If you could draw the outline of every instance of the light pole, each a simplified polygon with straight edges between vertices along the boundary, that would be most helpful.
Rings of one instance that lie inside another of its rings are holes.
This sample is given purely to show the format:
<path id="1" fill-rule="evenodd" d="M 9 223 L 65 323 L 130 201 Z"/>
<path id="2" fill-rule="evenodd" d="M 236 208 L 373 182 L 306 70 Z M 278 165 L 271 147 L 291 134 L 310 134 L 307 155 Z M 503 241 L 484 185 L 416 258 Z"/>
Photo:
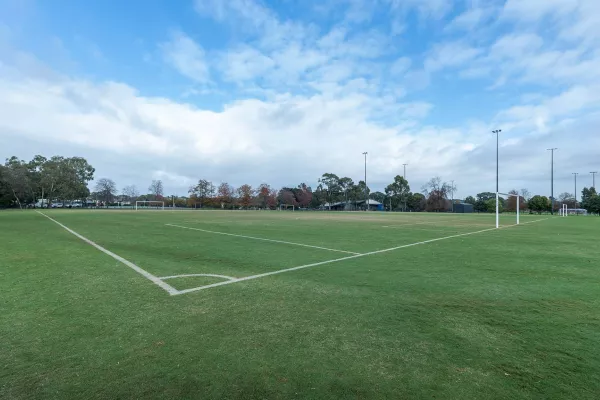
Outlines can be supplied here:
<path id="1" fill-rule="evenodd" d="M 503 131 L 500 129 L 496 130 L 493 130 L 492 133 L 495 133 L 497 137 L 496 156 L 496 228 L 499 228 L 499 185 L 498 180 L 499 182 L 499 134 Z"/>
<path id="2" fill-rule="evenodd" d="M 551 148 L 546 150 L 551 151 L 551 214 L 553 215 L 554 207 L 554 203 L 553 184 L 553 170 L 554 172 L 553 165 L 553 159 L 554 151 L 558 149 L 556 148 Z"/>
<path id="3" fill-rule="evenodd" d="M 409 164 L 405 163 L 403 165 L 404 170 L 403 175 L 403 177 L 406 181 L 406 166 Z M 406 212 L 406 196 L 404 199 L 404 205 L 403 212 Z"/>
<path id="4" fill-rule="evenodd" d="M 575 200 L 575 208 L 579 208 L 577 206 L 577 175 L 580 173 L 572 173 L 574 176 L 574 185 L 575 190 L 574 194 Z"/>
<path id="5" fill-rule="evenodd" d="M 454 180 L 450 181 L 452 182 L 451 193 L 452 191 L 452 197 L 451 195 L 452 199 L 451 201 L 452 207 L 452 213 L 454 213 Z"/>
<path id="6" fill-rule="evenodd" d="M 364 180 L 365 184 L 366 206 L 366 211 L 368 211 L 369 207 L 368 189 L 367 186 L 367 156 L 368 152 L 363 152 L 363 154 L 365 157 L 365 166 L 364 168 L 365 172 L 365 176 Z"/>
<path id="7" fill-rule="evenodd" d="M 593 184 L 592 186 L 595 190 L 595 175 L 599 172 L 590 172 L 591 175 L 592 173 L 593 180 Z"/>

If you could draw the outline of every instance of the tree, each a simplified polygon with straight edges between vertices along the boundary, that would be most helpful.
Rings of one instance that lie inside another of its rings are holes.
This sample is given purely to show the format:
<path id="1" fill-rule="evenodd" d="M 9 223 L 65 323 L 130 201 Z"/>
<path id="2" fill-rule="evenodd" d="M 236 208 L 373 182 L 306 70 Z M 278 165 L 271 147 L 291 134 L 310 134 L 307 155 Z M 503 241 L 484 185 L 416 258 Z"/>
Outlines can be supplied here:
<path id="1" fill-rule="evenodd" d="M 585 209 L 590 213 L 600 213 L 600 197 L 597 193 L 594 187 L 586 188 L 582 189 L 581 207 Z"/>
<path id="2" fill-rule="evenodd" d="M 528 209 L 534 212 L 540 213 L 540 214 L 545 211 L 548 211 L 550 207 L 550 202 L 548 198 L 544 196 L 536 195 L 535 194 L 528 202 Z"/>
<path id="3" fill-rule="evenodd" d="M 520 190 L 521 197 L 523 197 L 524 201 L 527 202 L 531 197 L 531 195 L 528 189 L 524 188 Z"/>
<path id="4" fill-rule="evenodd" d="M 254 192 L 251 186 L 247 184 L 244 184 L 237 189 L 238 196 L 238 200 L 241 207 L 246 208 L 247 208 L 252 204 L 253 192 Z"/>
<path id="5" fill-rule="evenodd" d="M 234 189 L 228 183 L 224 182 L 219 185 L 217 192 L 217 199 L 219 202 L 222 209 L 231 207 L 233 200 Z"/>
<path id="6" fill-rule="evenodd" d="M 483 192 L 476 195 L 476 202 L 474 206 L 474 210 L 478 212 L 488 212 L 488 209 L 487 204 L 488 200 L 493 199 L 495 200 L 496 194 L 491 192 Z"/>
<path id="7" fill-rule="evenodd" d="M 13 157 L 7 161 L 5 165 L 2 169 L 2 177 L 5 189 L 11 194 L 14 202 L 21 208 L 23 208 L 23 204 L 27 198 L 29 190 L 29 176 L 27 167 L 25 163 Z"/>
<path id="8" fill-rule="evenodd" d="M 290 205 L 297 206 L 298 204 L 295 196 L 293 192 L 288 188 L 282 188 L 279 192 L 277 198 L 280 204 L 285 205 Z"/>
<path id="9" fill-rule="evenodd" d="M 558 196 L 558 200 L 559 204 L 566 204 L 568 208 L 576 208 L 575 196 L 572 194 L 567 192 L 563 192 Z"/>
<path id="10" fill-rule="evenodd" d="M 375 192 L 370 194 L 370 199 L 372 199 L 381 203 L 385 203 L 386 199 L 386 194 L 381 192 Z"/>
<path id="11" fill-rule="evenodd" d="M 331 173 L 324 173 L 319 181 L 321 188 L 325 195 L 325 199 L 329 205 L 329 209 L 331 209 L 331 203 L 333 203 L 337 195 L 341 190 L 339 182 L 340 178 L 336 175 Z"/>
<path id="12" fill-rule="evenodd" d="M 508 192 L 514 196 L 509 196 L 505 203 L 505 206 L 507 211 L 516 212 L 517 206 L 517 199 L 519 202 L 519 210 L 522 211 L 526 208 L 527 204 L 524 199 L 519 193 L 518 191 L 514 189 Z M 501 201 L 500 203 L 502 206 L 504 202 Z M 494 211 L 495 213 L 495 208 Z"/>
<path id="13" fill-rule="evenodd" d="M 496 211 L 496 202 L 495 197 L 492 199 L 488 199 L 485 203 L 486 207 L 485 211 L 491 213 L 495 213 Z M 507 206 L 507 202 L 503 197 L 499 197 L 498 200 L 498 212 L 501 213 L 505 210 Z M 515 211 L 516 209 L 516 201 L 515 203 Z"/>
<path id="14" fill-rule="evenodd" d="M 308 207 L 311 203 L 313 199 L 313 194 L 311 188 L 304 183 L 301 183 L 298 187 L 298 189 L 296 193 L 296 202 L 297 200 L 299 206 L 302 207 Z"/>
<path id="15" fill-rule="evenodd" d="M 201 209 L 204 205 L 205 207 L 206 200 L 212 197 L 214 191 L 214 187 L 212 182 L 204 179 L 200 179 L 196 185 L 189 188 L 188 193 L 199 201 Z"/>
<path id="16" fill-rule="evenodd" d="M 407 208 L 412 211 L 416 212 L 420 212 L 425 210 L 426 208 L 426 198 L 423 194 L 419 193 L 410 193 L 408 197 L 407 198 Z"/>
<path id="17" fill-rule="evenodd" d="M 161 200 L 163 196 L 164 191 L 163 186 L 163 184 L 161 180 L 152 180 L 152 181 L 148 189 L 149 193 L 153 195 L 154 196 L 154 200 Z"/>
<path id="18" fill-rule="evenodd" d="M 354 183 L 352 179 L 347 177 L 343 177 L 338 180 L 338 184 L 340 188 L 340 189 L 344 194 L 344 200 L 348 202 L 348 190 L 352 188 L 353 185 L 354 187 Z"/>
<path id="19" fill-rule="evenodd" d="M 404 177 L 398 175 L 394 178 L 394 182 L 390 184 L 385 188 L 385 192 L 392 200 L 392 208 L 396 207 L 401 203 L 405 211 L 408 196 L 410 193 L 410 187 L 407 181 Z"/>
<path id="20" fill-rule="evenodd" d="M 473 196 L 468 196 L 464 199 L 464 203 L 475 205 L 477 201 Z"/>
<path id="21" fill-rule="evenodd" d="M 271 194 L 273 190 L 268 184 L 264 183 L 262 183 L 259 187 L 257 191 L 257 202 L 260 207 L 265 208 L 270 208 L 270 205 L 272 202 L 270 198 Z"/>
<path id="22" fill-rule="evenodd" d="M 130 202 L 132 202 L 136 201 L 139 195 L 139 193 L 135 185 L 128 185 L 130 186 L 125 186 L 122 190 L 122 194 L 125 199 Z"/>
<path id="23" fill-rule="evenodd" d="M 448 194 L 454 190 L 454 187 L 450 184 L 442 181 L 440 177 L 434 177 L 421 188 L 427 199 L 426 211 L 435 211 L 439 212 L 446 211 L 452 206 L 448 198 Z"/>
<path id="24" fill-rule="evenodd" d="M 98 180 L 95 186 L 95 191 L 97 192 L 99 199 L 106 203 L 110 203 L 114 200 L 117 190 L 115 182 L 110 179 L 106 178 L 102 178 Z"/>

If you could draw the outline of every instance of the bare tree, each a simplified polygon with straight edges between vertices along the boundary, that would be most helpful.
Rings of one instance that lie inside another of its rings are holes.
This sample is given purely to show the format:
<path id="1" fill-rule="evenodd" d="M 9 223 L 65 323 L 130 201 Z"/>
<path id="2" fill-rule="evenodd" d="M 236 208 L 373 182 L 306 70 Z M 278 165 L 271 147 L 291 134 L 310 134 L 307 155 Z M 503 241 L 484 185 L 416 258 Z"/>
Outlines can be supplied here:
<path id="1" fill-rule="evenodd" d="M 521 196 L 522 197 L 523 197 L 525 201 L 528 201 L 531 197 L 531 195 L 528 189 L 524 188 L 520 190 Z"/>
<path id="2" fill-rule="evenodd" d="M 135 185 L 128 185 L 130 186 L 125 186 L 122 190 L 122 194 L 128 201 L 132 202 L 134 201 L 138 198 L 139 194 Z"/>
<path id="3" fill-rule="evenodd" d="M 427 211 L 447 211 L 451 204 L 448 198 L 448 194 L 456 190 L 455 186 L 447 182 L 442 182 L 441 177 L 434 177 L 422 187 L 422 192 L 427 196 Z"/>
<path id="4" fill-rule="evenodd" d="M 106 178 L 102 178 L 98 180 L 95 186 L 95 190 L 100 198 L 106 203 L 112 202 L 117 192 L 116 183 L 110 179 Z"/>
<path id="5" fill-rule="evenodd" d="M 155 198 L 155 200 L 158 200 L 162 198 L 163 194 L 163 184 L 161 180 L 153 180 L 148 189 L 149 193 L 153 195 Z"/>

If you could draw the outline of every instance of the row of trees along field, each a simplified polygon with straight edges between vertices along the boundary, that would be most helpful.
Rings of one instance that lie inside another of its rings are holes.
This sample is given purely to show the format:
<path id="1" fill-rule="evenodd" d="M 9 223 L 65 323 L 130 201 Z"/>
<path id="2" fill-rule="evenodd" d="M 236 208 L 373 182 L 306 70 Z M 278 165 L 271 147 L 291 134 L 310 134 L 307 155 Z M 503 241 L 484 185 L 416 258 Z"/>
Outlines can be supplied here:
<path id="1" fill-rule="evenodd" d="M 431 178 L 422 188 L 420 192 L 412 192 L 407 180 L 399 175 L 381 192 L 372 192 L 362 179 L 356 183 L 350 177 L 340 177 L 333 173 L 326 173 L 321 176 L 315 189 L 304 183 L 295 186 L 276 189 L 265 183 L 255 188 L 246 183 L 236 188 L 225 182 L 217 184 L 203 178 L 189 188 L 187 197 L 165 196 L 162 180 L 152 180 L 146 194 L 141 194 L 135 185 L 128 185 L 119 190 L 115 182 L 108 178 L 97 179 L 91 193 L 87 185 L 94 179 L 94 168 L 83 158 L 77 157 L 67 158 L 59 156 L 48 158 L 38 155 L 28 162 L 14 157 L 7 159 L 4 165 L 0 165 L 0 207 L 25 207 L 34 204 L 40 199 L 48 199 L 48 203 L 78 200 L 100 202 L 104 205 L 130 203 L 137 201 L 164 201 L 166 205 L 180 207 L 233 209 L 238 208 L 252 208 L 273 209 L 280 205 L 287 205 L 309 209 L 328 208 L 333 204 L 344 202 L 346 209 L 355 209 L 357 203 L 367 198 L 383 203 L 386 210 L 399 211 L 414 211 L 447 212 L 452 210 L 452 201 L 456 187 L 438 177 Z M 551 199 L 538 195 L 532 196 L 527 189 L 512 190 L 509 199 L 500 198 L 500 211 L 516 211 L 517 200 L 521 210 L 540 213 L 551 211 Z M 581 202 L 576 202 L 573 194 L 563 193 L 555 200 L 554 210 L 558 211 L 564 203 L 570 208 L 582 207 L 593 213 L 600 213 L 600 197 L 593 188 L 583 188 Z M 495 212 L 495 193 L 483 192 L 474 196 L 468 196 L 463 202 L 473 204 L 475 212 Z"/>

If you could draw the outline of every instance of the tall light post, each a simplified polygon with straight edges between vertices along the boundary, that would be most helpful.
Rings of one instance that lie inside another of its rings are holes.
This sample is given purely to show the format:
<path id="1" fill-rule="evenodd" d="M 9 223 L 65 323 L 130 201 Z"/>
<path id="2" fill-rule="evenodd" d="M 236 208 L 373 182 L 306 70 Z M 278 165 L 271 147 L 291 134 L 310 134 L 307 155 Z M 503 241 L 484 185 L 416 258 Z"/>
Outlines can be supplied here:
<path id="1" fill-rule="evenodd" d="M 404 163 L 403 166 L 404 170 L 403 175 L 403 177 L 406 181 L 406 167 L 408 164 L 409 163 Z M 406 196 L 404 199 L 404 207 L 403 211 L 406 212 L 407 205 L 406 204 Z"/>
<path id="2" fill-rule="evenodd" d="M 575 203 L 575 208 L 579 208 L 577 206 L 577 175 L 580 173 L 572 173 L 574 176 L 574 187 L 575 193 L 574 191 Z"/>
<path id="3" fill-rule="evenodd" d="M 452 206 L 452 213 L 454 213 L 454 180 L 451 181 L 452 185 L 451 190 L 452 194 L 452 198 L 451 202 Z"/>
<path id="4" fill-rule="evenodd" d="M 593 180 L 593 184 L 592 186 L 595 190 L 595 175 L 599 172 L 590 172 L 591 175 L 592 173 Z"/>
<path id="5" fill-rule="evenodd" d="M 368 189 L 367 186 L 367 156 L 368 152 L 363 152 L 363 154 L 365 157 L 364 171 L 365 175 L 364 182 L 365 182 L 365 186 L 366 204 L 366 211 L 368 211 L 369 207 Z"/>
<path id="6" fill-rule="evenodd" d="M 499 228 L 499 173 L 499 134 L 503 131 L 500 129 L 496 130 L 493 130 L 492 133 L 495 133 L 497 137 L 496 156 L 496 228 Z"/>
<path id="7" fill-rule="evenodd" d="M 556 148 L 551 148 L 546 150 L 551 151 L 551 213 L 553 216 L 554 206 L 554 202 L 553 183 L 553 171 L 554 173 L 553 164 L 553 159 L 554 151 L 558 149 Z"/>

